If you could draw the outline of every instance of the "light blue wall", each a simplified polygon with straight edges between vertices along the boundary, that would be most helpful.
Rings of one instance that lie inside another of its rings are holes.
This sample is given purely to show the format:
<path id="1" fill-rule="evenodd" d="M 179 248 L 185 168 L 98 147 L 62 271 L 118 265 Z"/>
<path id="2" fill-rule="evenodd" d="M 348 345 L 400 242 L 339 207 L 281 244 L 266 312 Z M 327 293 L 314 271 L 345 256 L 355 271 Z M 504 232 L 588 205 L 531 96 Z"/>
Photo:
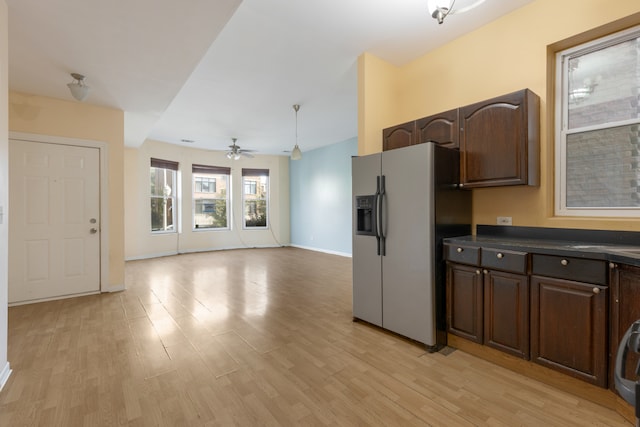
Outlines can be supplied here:
<path id="1" fill-rule="evenodd" d="M 357 155 L 357 137 L 346 141 L 303 153 L 302 160 L 290 161 L 291 245 L 351 256 L 352 245 L 351 157 Z"/>

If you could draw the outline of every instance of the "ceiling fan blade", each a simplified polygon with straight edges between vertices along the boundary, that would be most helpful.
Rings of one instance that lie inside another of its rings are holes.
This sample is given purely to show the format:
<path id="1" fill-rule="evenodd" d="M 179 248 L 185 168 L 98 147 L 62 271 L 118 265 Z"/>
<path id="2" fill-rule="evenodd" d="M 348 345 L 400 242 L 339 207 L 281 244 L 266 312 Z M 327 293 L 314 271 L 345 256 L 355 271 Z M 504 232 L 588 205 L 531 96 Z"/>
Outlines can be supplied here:
<path id="1" fill-rule="evenodd" d="M 254 158 L 254 155 L 250 154 L 244 150 L 242 150 L 240 154 L 243 156 L 247 157 L 248 158 Z"/>

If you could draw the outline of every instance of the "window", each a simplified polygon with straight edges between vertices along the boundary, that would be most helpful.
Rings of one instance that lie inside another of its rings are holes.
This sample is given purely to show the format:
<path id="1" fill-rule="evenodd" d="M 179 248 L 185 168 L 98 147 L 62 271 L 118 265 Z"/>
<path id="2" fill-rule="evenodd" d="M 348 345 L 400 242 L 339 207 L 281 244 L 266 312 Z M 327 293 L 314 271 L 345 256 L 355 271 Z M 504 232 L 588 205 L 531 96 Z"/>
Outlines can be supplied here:
<path id="1" fill-rule="evenodd" d="M 222 167 L 201 165 L 192 165 L 193 187 L 193 228 L 198 230 L 203 229 L 229 229 L 229 215 L 228 211 L 229 199 L 230 168 L 226 167 Z"/>
<path id="2" fill-rule="evenodd" d="M 579 216 L 640 216 L 640 26 L 557 53 L 556 62 L 557 72 L 556 87 L 556 214 Z"/>
<path id="3" fill-rule="evenodd" d="M 200 193 L 216 193 L 216 178 L 211 178 L 200 176 L 196 176 L 198 177 L 194 177 L 195 185 L 195 192 Z"/>
<path id="4" fill-rule="evenodd" d="M 247 179 L 245 180 L 244 181 L 244 190 L 245 194 L 255 195 L 257 191 L 257 186 L 258 182 L 253 180 Z"/>
<path id="5" fill-rule="evenodd" d="M 244 228 L 267 228 L 268 220 L 268 195 L 269 173 L 269 169 L 242 169 L 243 183 Z"/>
<path id="6" fill-rule="evenodd" d="M 176 232 L 175 224 L 177 219 L 175 214 L 177 181 L 178 162 L 156 159 L 151 158 L 150 171 L 150 196 L 151 218 L 151 232 Z"/>

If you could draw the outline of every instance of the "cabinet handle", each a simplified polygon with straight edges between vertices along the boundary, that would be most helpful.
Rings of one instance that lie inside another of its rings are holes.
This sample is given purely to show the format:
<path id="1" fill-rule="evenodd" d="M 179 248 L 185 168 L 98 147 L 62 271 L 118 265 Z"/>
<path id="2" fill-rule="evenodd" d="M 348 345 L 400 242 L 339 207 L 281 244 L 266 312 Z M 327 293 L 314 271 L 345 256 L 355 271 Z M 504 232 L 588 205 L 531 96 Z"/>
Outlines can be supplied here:
<path id="1" fill-rule="evenodd" d="M 610 263 L 609 264 L 610 269 L 614 269 L 617 268 L 617 264 L 616 264 L 612 262 Z"/>
<path id="2" fill-rule="evenodd" d="M 479 275 L 481 274 L 481 271 L 480 270 L 476 270 L 476 274 Z"/>
<path id="3" fill-rule="evenodd" d="M 593 292 L 594 294 L 598 294 L 600 293 L 600 289 L 596 287 L 593 288 Z"/>
<path id="4" fill-rule="evenodd" d="M 562 259 L 560 263 L 562 264 L 560 265 L 567 266 L 569 264 L 568 260 L 564 259 Z"/>
<path id="5" fill-rule="evenodd" d="M 463 252 L 463 248 L 459 247 L 455 250 L 459 253 L 462 253 Z"/>
<path id="6" fill-rule="evenodd" d="M 505 256 L 501 253 L 497 253 L 497 255 L 496 255 L 498 259 L 501 259 Z"/>
<path id="7" fill-rule="evenodd" d="M 484 274 L 488 274 L 488 270 L 484 269 L 483 272 Z"/>

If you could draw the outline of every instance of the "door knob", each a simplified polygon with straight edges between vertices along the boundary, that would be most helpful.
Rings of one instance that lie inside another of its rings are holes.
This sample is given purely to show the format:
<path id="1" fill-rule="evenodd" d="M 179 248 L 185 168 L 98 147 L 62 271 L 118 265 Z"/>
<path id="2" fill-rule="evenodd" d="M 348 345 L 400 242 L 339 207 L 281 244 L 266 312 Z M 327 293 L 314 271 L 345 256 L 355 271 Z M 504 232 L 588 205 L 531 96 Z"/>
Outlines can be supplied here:
<path id="1" fill-rule="evenodd" d="M 95 228 L 91 228 L 90 231 L 91 234 L 96 234 L 98 230 Z"/>

